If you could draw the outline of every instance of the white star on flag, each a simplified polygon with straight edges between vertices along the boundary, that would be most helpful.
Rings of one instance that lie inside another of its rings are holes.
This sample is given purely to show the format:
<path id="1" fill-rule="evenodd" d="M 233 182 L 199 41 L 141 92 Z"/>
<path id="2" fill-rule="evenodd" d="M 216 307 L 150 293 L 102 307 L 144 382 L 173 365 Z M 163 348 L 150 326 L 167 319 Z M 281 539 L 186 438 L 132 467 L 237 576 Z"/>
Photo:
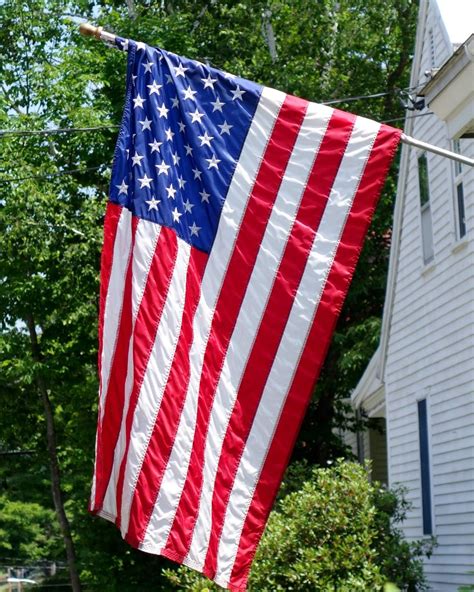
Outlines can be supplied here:
<path id="1" fill-rule="evenodd" d="M 203 78 L 201 79 L 204 84 L 204 89 L 208 88 L 212 88 L 214 91 L 214 83 L 218 80 L 213 78 L 212 78 L 210 74 L 209 74 L 207 78 Z"/>
<path id="2" fill-rule="evenodd" d="M 195 207 L 189 200 L 188 198 L 184 203 L 183 201 L 183 203 L 185 210 L 186 213 L 191 213 L 193 207 Z"/>
<path id="3" fill-rule="evenodd" d="M 150 183 L 152 182 L 152 178 L 147 177 L 146 173 L 143 178 L 141 178 L 137 179 L 139 180 L 141 184 L 140 186 L 141 190 L 142 188 L 146 187 L 150 188 Z"/>
<path id="4" fill-rule="evenodd" d="M 126 194 L 128 193 L 128 186 L 125 182 L 125 178 L 120 185 L 117 185 L 115 186 L 119 188 L 119 195 L 123 193 Z"/>
<path id="5" fill-rule="evenodd" d="M 168 169 L 172 168 L 164 162 L 166 161 L 163 161 L 159 164 L 155 165 L 156 167 L 159 171 L 158 175 L 164 174 L 168 176 Z"/>
<path id="6" fill-rule="evenodd" d="M 193 223 L 189 228 L 191 232 L 191 236 L 196 235 L 194 236 L 198 236 L 199 232 L 201 229 L 201 227 L 198 227 L 194 221 Z"/>
<path id="7" fill-rule="evenodd" d="M 143 108 L 143 104 L 146 100 L 139 95 L 141 94 L 137 94 L 137 95 L 133 100 L 134 104 L 134 108 L 140 107 L 138 108 Z"/>
<path id="8" fill-rule="evenodd" d="M 230 129 L 235 126 L 231 125 L 229 125 L 225 119 L 223 124 L 218 124 L 218 128 L 219 126 L 221 129 L 220 133 L 221 135 L 226 134 L 230 135 Z"/>
<path id="9" fill-rule="evenodd" d="M 133 162 L 132 166 L 138 165 L 141 166 L 141 160 L 145 157 L 141 155 L 139 155 L 136 151 L 134 156 L 132 156 L 132 162 Z"/>
<path id="10" fill-rule="evenodd" d="M 201 140 L 201 146 L 206 145 L 209 147 L 211 147 L 211 143 L 210 142 L 214 139 L 213 136 L 209 136 L 207 132 L 207 130 L 204 135 L 201 135 L 197 137 Z"/>
<path id="11" fill-rule="evenodd" d="M 179 66 L 174 68 L 175 70 L 175 75 L 176 77 L 180 76 L 185 77 L 185 72 L 189 69 L 182 66 L 184 65 L 180 64 L 179 65 Z"/>
<path id="12" fill-rule="evenodd" d="M 156 81 L 152 81 L 154 82 L 150 85 L 147 85 L 147 88 L 149 88 L 149 95 L 154 94 L 160 95 L 160 90 L 162 87 L 162 85 L 156 83 Z"/>
<path id="13" fill-rule="evenodd" d="M 199 192 L 200 198 L 201 196 L 201 200 L 202 204 L 204 202 L 209 203 L 209 200 L 210 194 L 204 190 L 201 192 Z"/>
<path id="14" fill-rule="evenodd" d="M 173 199 L 174 199 L 175 195 L 177 191 L 174 187 L 172 183 L 171 183 L 169 187 L 166 188 L 166 190 L 168 194 L 168 198 Z"/>
<path id="15" fill-rule="evenodd" d="M 149 204 L 149 211 L 151 211 L 153 209 L 158 210 L 158 204 L 161 203 L 160 200 L 158 200 L 153 196 L 151 200 L 146 200 L 146 203 Z"/>
<path id="16" fill-rule="evenodd" d="M 214 155 L 213 155 L 211 159 L 205 159 L 209 164 L 208 169 L 213 168 L 219 169 L 218 164 L 218 163 L 222 161 L 219 159 Z"/>
<path id="17" fill-rule="evenodd" d="M 155 138 L 153 142 L 148 144 L 151 148 L 151 152 L 158 151 L 159 153 L 159 149 L 162 144 L 162 142 L 158 142 Z"/>
<path id="18" fill-rule="evenodd" d="M 146 130 L 147 129 L 151 131 L 151 126 L 152 120 L 150 120 L 146 117 L 145 116 L 145 120 L 140 121 L 140 123 L 142 126 L 142 131 Z"/>
<path id="19" fill-rule="evenodd" d="M 187 87 L 183 92 L 184 98 L 186 100 L 188 99 L 195 100 L 193 96 L 197 94 L 197 91 L 191 89 L 191 87 Z"/>
<path id="20" fill-rule="evenodd" d="M 176 206 L 172 212 L 173 220 L 175 222 L 179 222 L 180 217 L 184 214 L 178 212 Z"/>
<path id="21" fill-rule="evenodd" d="M 233 96 L 232 99 L 232 100 L 236 100 L 237 99 L 242 100 L 242 97 L 245 92 L 246 91 L 241 90 L 239 85 L 237 85 L 237 88 L 233 91 L 231 91 Z"/>
<path id="22" fill-rule="evenodd" d="M 160 115 L 160 119 L 161 118 L 163 117 L 167 119 L 168 118 L 168 114 L 169 110 L 166 106 L 164 102 L 160 107 L 159 105 L 157 109 Z"/>
<path id="23" fill-rule="evenodd" d="M 210 103 L 213 105 L 213 112 L 215 112 L 217 110 L 221 112 L 222 112 L 222 107 L 226 104 L 223 102 L 221 102 L 219 97 L 216 97 L 216 101 Z"/>
<path id="24" fill-rule="evenodd" d="M 195 112 L 191 113 L 192 112 L 188 113 L 191 115 L 192 119 L 192 123 L 198 122 L 201 123 L 201 120 L 204 115 L 202 112 L 201 114 L 197 108 L 196 108 Z"/>
<path id="25" fill-rule="evenodd" d="M 153 62 L 148 62 L 143 64 L 142 64 L 144 68 L 144 72 L 150 72 L 151 74 L 152 65 L 153 67 Z"/>

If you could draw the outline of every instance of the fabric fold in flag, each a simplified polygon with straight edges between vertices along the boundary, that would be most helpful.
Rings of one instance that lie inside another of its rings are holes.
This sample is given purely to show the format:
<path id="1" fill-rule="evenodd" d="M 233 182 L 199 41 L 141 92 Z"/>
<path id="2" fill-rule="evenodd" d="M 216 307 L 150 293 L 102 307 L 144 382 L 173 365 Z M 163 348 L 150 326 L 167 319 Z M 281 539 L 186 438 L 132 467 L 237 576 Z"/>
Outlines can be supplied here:
<path id="1" fill-rule="evenodd" d="M 95 462 L 89 510 L 115 523 L 129 544 L 144 551 L 162 555 L 200 571 L 220 585 L 234 591 L 246 590 L 251 565 L 312 393 L 369 224 L 400 137 L 400 131 L 360 117 L 282 93 L 160 49 L 118 38 L 117 46 L 128 50 L 127 90 L 123 118 L 117 142 L 105 221 L 101 271 L 99 334 L 99 405 Z"/>

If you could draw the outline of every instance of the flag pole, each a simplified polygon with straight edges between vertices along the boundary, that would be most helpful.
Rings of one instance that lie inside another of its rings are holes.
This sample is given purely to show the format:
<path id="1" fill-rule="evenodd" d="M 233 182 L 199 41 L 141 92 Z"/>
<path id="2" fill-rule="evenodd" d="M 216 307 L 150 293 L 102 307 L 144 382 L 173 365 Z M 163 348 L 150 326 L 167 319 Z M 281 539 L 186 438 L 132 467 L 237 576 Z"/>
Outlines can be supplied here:
<path id="1" fill-rule="evenodd" d="M 470 166 L 474 167 L 474 159 L 469 158 L 459 154 L 416 139 L 403 133 L 402 134 L 400 140 L 407 145 L 422 149 L 430 152 Z M 80 23 L 79 30 L 82 35 L 92 37 L 102 41 L 107 44 L 115 44 L 116 35 L 103 30 L 103 27 L 96 27 L 88 23 Z"/>

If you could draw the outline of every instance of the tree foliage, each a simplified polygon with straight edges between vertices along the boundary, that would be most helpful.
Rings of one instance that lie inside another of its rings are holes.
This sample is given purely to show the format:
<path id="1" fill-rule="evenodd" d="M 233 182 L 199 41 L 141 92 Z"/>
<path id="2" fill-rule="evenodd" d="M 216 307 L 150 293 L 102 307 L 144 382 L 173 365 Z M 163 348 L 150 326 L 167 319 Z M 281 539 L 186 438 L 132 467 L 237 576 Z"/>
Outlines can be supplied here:
<path id="1" fill-rule="evenodd" d="M 413 43 L 416 6 L 415 1 L 305 0 L 127 0 L 3 0 L 0 4 L 0 127 L 3 131 L 0 140 L 0 368 L 0 495 L 8 516 L 21 504 L 34 527 L 29 555 L 39 557 L 46 516 L 52 511 L 50 459 L 46 446 L 48 425 L 44 404 L 45 395 L 50 404 L 65 508 L 77 549 L 79 570 L 85 583 L 109 590 L 168 589 L 160 574 L 162 560 L 130 550 L 112 527 L 90 517 L 86 511 L 92 468 L 96 414 L 97 296 L 102 220 L 116 132 L 123 106 L 125 55 L 78 35 L 77 23 L 88 19 L 111 31 L 162 47 L 311 100 L 322 101 L 385 92 L 380 98 L 342 102 L 338 106 L 381 121 L 404 116 L 395 91 L 407 85 L 410 54 Z M 376 346 L 390 239 L 390 224 L 395 182 L 395 168 L 383 195 L 316 394 L 311 405 L 297 447 L 296 456 L 320 464 L 340 453 L 341 445 L 333 428 L 346 423 L 342 400 L 347 397 Z M 58 544 L 59 530 L 52 529 L 51 558 L 65 558 Z M 30 134 L 56 128 L 77 130 L 73 132 Z M 22 542 L 8 542 L 17 557 Z M 37 341 L 36 355 L 32 348 L 32 331 Z M 24 135 L 7 133 L 20 130 Z"/>

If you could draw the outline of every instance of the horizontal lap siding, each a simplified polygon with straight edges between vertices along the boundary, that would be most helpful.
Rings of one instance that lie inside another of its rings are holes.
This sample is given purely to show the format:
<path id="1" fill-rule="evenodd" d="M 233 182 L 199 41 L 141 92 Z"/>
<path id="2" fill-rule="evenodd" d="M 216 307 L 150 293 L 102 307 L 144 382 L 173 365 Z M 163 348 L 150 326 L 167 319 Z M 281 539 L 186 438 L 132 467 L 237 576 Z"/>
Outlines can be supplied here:
<path id="1" fill-rule="evenodd" d="M 404 534 L 412 538 L 422 538 L 421 491 L 417 406 L 417 400 L 427 397 L 429 430 L 434 534 L 438 537 L 438 545 L 431 559 L 426 561 L 426 572 L 434 592 L 455 592 L 459 585 L 473 581 L 465 574 L 474 568 L 474 267 L 474 169 L 464 177 L 468 244 L 457 249 L 454 219 L 454 192 L 451 161 L 431 154 L 427 154 L 430 186 L 430 203 L 433 227 L 434 261 L 425 267 L 422 257 L 417 165 L 418 150 L 410 149 L 404 208 L 385 374 L 386 407 L 387 411 L 390 484 L 402 483 L 408 488 L 407 498 L 413 505 L 403 525 Z M 412 136 L 447 149 L 451 147 L 443 124 L 434 115 L 416 119 Z M 428 35 L 429 28 L 433 26 L 440 64 L 449 56 L 449 48 L 443 46 L 441 34 L 431 10 L 426 32 L 424 53 L 420 67 L 420 81 L 423 82 L 423 72 L 431 68 Z"/>

